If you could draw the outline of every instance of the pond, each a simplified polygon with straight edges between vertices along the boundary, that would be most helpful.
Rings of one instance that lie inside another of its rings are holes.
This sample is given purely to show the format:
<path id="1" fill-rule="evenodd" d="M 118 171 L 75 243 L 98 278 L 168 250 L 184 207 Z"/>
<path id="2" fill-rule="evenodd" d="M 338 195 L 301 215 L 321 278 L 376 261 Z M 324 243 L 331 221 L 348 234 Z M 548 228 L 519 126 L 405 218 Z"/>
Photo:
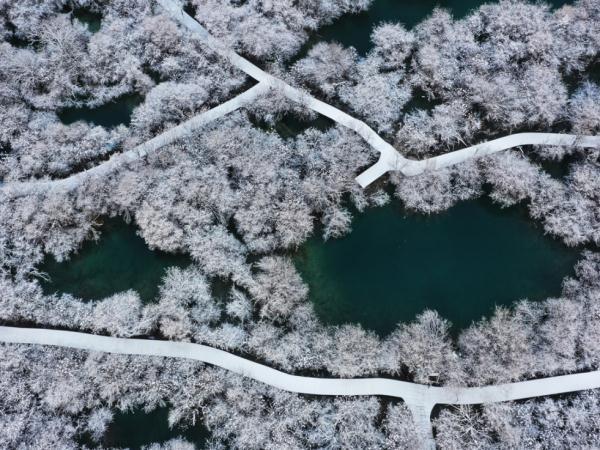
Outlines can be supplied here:
<path id="1" fill-rule="evenodd" d="M 100 30 L 101 26 L 102 15 L 100 13 L 81 8 L 77 8 L 73 10 L 73 17 L 86 26 L 88 30 L 92 33 L 96 33 Z"/>
<path id="2" fill-rule="evenodd" d="M 335 122 L 325 116 L 319 115 L 313 119 L 309 119 L 301 118 L 292 114 L 286 114 L 278 120 L 272 125 L 266 123 L 257 119 L 251 118 L 252 124 L 256 127 L 268 132 L 274 132 L 284 139 L 293 139 L 310 128 L 315 128 L 321 131 L 325 131 L 334 126 Z"/>
<path id="3" fill-rule="evenodd" d="M 482 317 L 492 315 L 495 305 L 510 305 L 520 299 L 540 300 L 560 295 L 562 278 L 571 274 L 580 253 L 543 234 L 543 230 L 532 223 L 523 207 L 501 209 L 487 197 L 457 204 L 444 213 L 428 216 L 407 213 L 397 202 L 356 215 L 352 225 L 352 232 L 346 237 L 325 242 L 314 236 L 296 253 L 295 262 L 310 290 L 310 298 L 321 321 L 327 324 L 357 323 L 384 336 L 393 330 L 398 322 L 409 322 L 425 309 L 434 309 L 453 323 L 453 333 L 459 331 Z"/>
<path id="4" fill-rule="evenodd" d="M 133 93 L 121 96 L 105 104 L 95 107 L 71 107 L 62 109 L 57 114 L 62 123 L 66 125 L 82 120 L 97 126 L 102 126 L 106 128 L 113 128 L 122 124 L 126 126 L 130 124 L 132 112 L 145 99 L 139 94 Z"/>
<path id="5" fill-rule="evenodd" d="M 103 438 L 101 444 L 108 448 L 117 447 L 137 450 L 144 446 L 154 443 L 163 443 L 169 440 L 180 437 L 194 444 L 197 449 L 203 449 L 210 435 L 207 429 L 200 425 L 193 426 L 186 429 L 175 428 L 171 430 L 168 425 L 168 408 L 157 408 L 153 412 L 145 413 L 140 409 L 125 413 L 120 412 L 116 413 Z"/>
<path id="6" fill-rule="evenodd" d="M 131 288 L 137 291 L 144 302 L 151 302 L 158 294 L 160 282 L 165 273 L 166 268 L 172 266 L 185 267 L 190 264 L 189 258 L 182 255 L 175 255 L 149 249 L 143 239 L 136 234 L 136 227 L 132 224 L 126 224 L 122 219 L 106 219 L 101 229 L 102 235 L 98 241 L 86 241 L 78 252 L 68 261 L 59 263 L 48 255 L 39 269 L 49 275 L 50 281 L 42 281 L 42 287 L 45 293 L 68 293 L 85 300 L 97 300 Z"/>

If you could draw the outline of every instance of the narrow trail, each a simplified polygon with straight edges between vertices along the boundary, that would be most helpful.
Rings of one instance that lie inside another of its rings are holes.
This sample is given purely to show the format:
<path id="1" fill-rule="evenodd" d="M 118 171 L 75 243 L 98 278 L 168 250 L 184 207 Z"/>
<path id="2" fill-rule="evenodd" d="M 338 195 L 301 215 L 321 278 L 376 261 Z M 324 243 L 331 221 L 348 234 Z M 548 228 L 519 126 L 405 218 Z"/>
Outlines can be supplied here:
<path id="1" fill-rule="evenodd" d="M 191 135 L 195 131 L 216 120 L 252 102 L 269 90 L 269 86 L 259 83 L 246 91 L 216 107 L 199 114 L 182 123 L 127 151 L 113 155 L 106 161 L 94 167 L 62 179 L 7 183 L 2 186 L 3 191 L 20 195 L 24 195 L 39 192 L 44 189 L 56 189 L 73 190 L 83 182 L 93 177 L 105 177 L 124 164 L 130 163 L 146 156 L 176 141 Z"/>
<path id="2" fill-rule="evenodd" d="M 502 402 L 600 388 L 600 371 L 582 373 L 483 387 L 437 387 L 384 378 L 370 378 L 348 379 L 308 377 L 292 375 L 212 347 L 194 343 L 109 337 L 79 332 L 0 326 L 0 342 L 16 344 L 31 344 L 62 347 L 118 354 L 186 358 L 207 363 L 286 391 L 302 394 L 338 396 L 388 396 L 402 399 L 411 411 L 425 448 L 435 448 L 430 419 L 432 408 L 437 404 L 476 404 Z"/>

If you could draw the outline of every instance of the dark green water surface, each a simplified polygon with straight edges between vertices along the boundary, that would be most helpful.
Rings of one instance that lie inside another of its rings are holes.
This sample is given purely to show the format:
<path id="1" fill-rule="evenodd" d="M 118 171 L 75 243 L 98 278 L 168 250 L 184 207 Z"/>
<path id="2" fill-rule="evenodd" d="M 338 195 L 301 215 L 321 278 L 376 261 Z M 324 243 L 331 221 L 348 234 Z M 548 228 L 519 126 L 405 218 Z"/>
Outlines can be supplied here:
<path id="1" fill-rule="evenodd" d="M 95 33 L 99 31 L 101 27 L 101 23 L 102 15 L 99 13 L 84 9 L 76 8 L 73 12 L 73 16 L 82 23 L 86 26 L 91 33 Z"/>
<path id="2" fill-rule="evenodd" d="M 453 323 L 456 332 L 484 316 L 489 316 L 496 305 L 509 305 L 520 299 L 538 300 L 559 295 L 563 277 L 571 274 L 580 253 L 547 236 L 529 220 L 523 208 L 500 209 L 487 198 L 460 203 L 442 214 L 427 216 L 405 213 L 397 202 L 382 208 L 372 209 L 355 217 L 352 231 L 347 237 L 324 242 L 315 236 L 305 244 L 295 257 L 296 264 L 310 288 L 310 297 L 321 320 L 328 324 L 357 323 L 382 335 L 391 332 L 398 322 L 408 322 L 425 309 L 434 309 Z"/>
<path id="3" fill-rule="evenodd" d="M 174 255 L 149 249 L 141 237 L 136 234 L 136 229 L 133 224 L 129 225 L 119 219 L 107 219 L 101 229 L 102 233 L 99 241 L 86 241 L 78 252 L 68 261 L 59 264 L 49 255 L 39 269 L 50 276 L 51 282 L 41 282 L 45 293 L 69 293 L 86 300 L 100 299 L 118 292 L 130 289 L 137 291 L 144 302 L 152 301 L 158 293 L 158 287 L 167 267 L 174 266 L 185 267 L 191 262 L 184 255 Z"/>
<path id="4" fill-rule="evenodd" d="M 353 46 L 361 55 L 365 55 L 372 47 L 370 36 L 373 28 L 384 22 L 401 23 L 406 27 L 410 29 L 429 16 L 436 6 L 449 10 L 455 19 L 461 19 L 473 10 L 486 3 L 495 3 L 494 1 L 478 0 L 374 0 L 368 10 L 359 14 L 346 14 L 331 24 L 320 28 L 312 37 L 301 53 L 305 54 L 308 49 L 318 42 L 323 41 L 329 42 L 335 41 L 347 46 Z M 546 2 L 556 8 L 571 2 L 567 0 L 554 0 Z"/>
<path id="5" fill-rule="evenodd" d="M 66 108 L 57 113 L 59 118 L 63 124 L 68 125 L 77 121 L 82 120 L 92 124 L 108 128 L 112 128 L 121 124 L 125 125 L 129 125 L 132 113 L 135 107 L 142 103 L 143 99 L 141 95 L 135 93 L 133 94 L 127 94 L 117 98 L 105 104 L 95 107 L 78 107 Z"/>
<path id="6" fill-rule="evenodd" d="M 203 427 L 198 425 L 183 429 L 178 428 L 170 429 L 168 425 L 168 408 L 159 408 L 149 413 L 145 413 L 141 410 L 136 410 L 131 412 L 115 414 L 113 421 L 109 426 L 103 438 L 102 445 L 106 447 L 126 447 L 132 450 L 137 450 L 146 445 L 157 442 L 162 443 L 172 439 L 180 437 L 194 444 L 197 449 L 205 448 L 206 441 L 210 436 L 209 432 Z"/>

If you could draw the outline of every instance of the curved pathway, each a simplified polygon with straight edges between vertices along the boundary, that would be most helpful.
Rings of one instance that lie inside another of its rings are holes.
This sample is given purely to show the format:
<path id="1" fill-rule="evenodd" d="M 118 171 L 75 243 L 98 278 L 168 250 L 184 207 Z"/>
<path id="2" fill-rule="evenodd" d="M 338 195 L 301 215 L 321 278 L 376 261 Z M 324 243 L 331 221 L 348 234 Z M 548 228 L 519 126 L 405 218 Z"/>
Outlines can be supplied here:
<path id="1" fill-rule="evenodd" d="M 548 133 L 518 133 L 456 151 L 423 160 L 413 160 L 404 157 L 391 145 L 384 140 L 364 122 L 352 117 L 338 109 L 313 97 L 306 92 L 293 87 L 281 80 L 270 75 L 217 40 L 198 22 L 184 11 L 175 0 L 157 0 L 157 2 L 173 19 L 192 32 L 195 36 L 236 67 L 254 79 L 279 91 L 289 99 L 315 111 L 356 132 L 372 147 L 380 153 L 379 161 L 357 177 L 357 182 L 364 188 L 388 171 L 399 171 L 406 176 L 412 176 L 454 165 L 469 159 L 483 156 L 522 145 L 563 145 L 600 148 L 600 136 L 582 136 Z"/>
<path id="2" fill-rule="evenodd" d="M 259 83 L 246 91 L 216 107 L 199 114 L 184 122 L 125 152 L 113 155 L 106 161 L 92 168 L 75 174 L 63 179 L 23 182 L 7 183 L 2 186 L 3 191 L 21 195 L 37 192 L 41 189 L 59 189 L 72 190 L 91 177 L 105 177 L 122 165 L 140 159 L 161 148 L 185 137 L 209 123 L 252 102 L 269 90 L 269 86 Z"/>
<path id="3" fill-rule="evenodd" d="M 531 145 L 570 146 L 586 148 L 600 148 L 600 136 L 588 136 L 552 133 L 541 133 L 530 132 L 513 134 L 458 150 L 422 160 L 408 160 L 404 163 L 382 153 L 379 161 L 356 178 L 357 182 L 364 188 L 388 171 L 399 170 L 404 176 L 412 176 L 444 168 L 458 164 L 470 159 L 477 158 L 520 146 Z"/>
<path id="4" fill-rule="evenodd" d="M 175 127 L 166 131 L 126 152 L 114 155 L 107 161 L 95 167 L 62 179 L 8 183 L 0 187 L 2 191 L 18 195 L 22 195 L 38 192 L 42 189 L 60 188 L 70 190 L 75 188 L 90 177 L 106 176 L 122 164 L 141 158 L 152 152 L 187 136 L 192 132 L 229 113 L 252 102 L 272 89 L 281 93 L 287 98 L 315 111 L 356 132 L 373 148 L 380 153 L 378 161 L 355 179 L 364 188 L 389 171 L 399 171 L 406 176 L 412 176 L 458 164 L 472 158 L 480 157 L 522 145 L 559 145 L 600 148 L 600 136 L 583 136 L 548 133 L 518 133 L 424 160 L 412 160 L 404 157 L 365 123 L 324 102 L 315 98 L 305 91 L 295 88 L 265 72 L 215 39 L 200 23 L 183 11 L 175 0 L 157 0 L 158 4 L 168 13 L 170 17 L 192 32 L 194 36 L 200 40 L 239 69 L 258 81 L 257 85 L 234 98 L 212 109 L 202 113 Z"/>
<path id="5" fill-rule="evenodd" d="M 437 387 L 384 378 L 341 379 L 308 377 L 292 375 L 240 357 L 227 352 L 204 345 L 182 342 L 107 337 L 78 332 L 0 326 L 0 342 L 9 343 L 46 345 L 120 354 L 183 358 L 192 359 L 210 364 L 283 390 L 303 394 L 357 396 L 371 395 L 396 397 L 405 401 L 423 438 L 424 447 L 433 448 L 434 444 L 430 420 L 431 410 L 435 404 L 476 404 L 508 401 L 600 388 L 600 371 L 582 373 L 483 387 Z"/>

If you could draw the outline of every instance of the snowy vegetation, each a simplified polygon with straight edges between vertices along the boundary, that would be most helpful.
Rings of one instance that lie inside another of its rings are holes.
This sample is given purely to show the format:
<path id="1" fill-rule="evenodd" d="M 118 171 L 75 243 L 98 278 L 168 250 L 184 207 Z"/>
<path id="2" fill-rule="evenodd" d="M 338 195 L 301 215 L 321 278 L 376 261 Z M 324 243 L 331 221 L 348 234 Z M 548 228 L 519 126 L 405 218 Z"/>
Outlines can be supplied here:
<path id="1" fill-rule="evenodd" d="M 288 140 L 252 124 L 273 124 L 286 113 L 310 118 L 312 114 L 274 94 L 237 111 L 157 153 L 123 167 L 106 179 L 90 179 L 72 192 L 53 190 L 19 197 L 9 190 L 11 182 L 63 177 L 96 164 L 234 96 L 249 83 L 244 74 L 188 34 L 149 1 L 97 0 L 62 1 L 0 1 L 0 176 L 0 319 L 3 323 L 65 328 L 123 337 L 140 336 L 204 343 L 254 358 L 285 371 L 352 377 L 380 374 L 425 383 L 484 385 L 600 368 L 600 255 L 585 251 L 572 279 L 565 280 L 561 297 L 536 303 L 523 300 L 470 327 L 454 342 L 449 335 L 449 324 L 434 311 L 424 311 L 414 323 L 402 324 L 384 339 L 354 324 L 328 328 L 319 323 L 307 298 L 307 288 L 284 253 L 305 241 L 320 223 L 325 238 L 336 238 L 351 230 L 350 204 L 360 211 L 387 203 L 391 192 L 382 181 L 364 191 L 353 181 L 357 173 L 374 161 L 375 153 L 358 135 L 337 125 L 324 131 L 312 128 Z M 373 31 L 373 50 L 364 58 L 338 44 L 317 44 L 288 70 L 283 66 L 317 28 L 343 14 L 368 8 L 366 0 L 238 1 L 193 0 L 189 6 L 214 36 L 286 80 L 362 119 L 410 157 L 423 158 L 508 132 L 527 130 L 596 134 L 600 129 L 600 86 L 585 74 L 598 61 L 600 45 L 600 6 L 596 0 L 582 0 L 552 12 L 547 6 L 514 1 L 484 6 L 458 22 L 441 9 L 410 31 L 399 24 L 382 24 Z M 225 445 L 235 448 L 414 448 L 416 437 L 407 408 L 382 399 L 308 398 L 282 392 L 193 362 L 91 354 L 65 350 L 3 345 L 0 408 L 0 446 L 77 448 L 76 440 L 85 432 L 99 440 L 115 410 L 171 405 L 170 423 L 190 424 L 202 419 L 212 433 L 215 448 Z M 443 211 L 459 201 L 489 194 L 501 207 L 523 202 L 545 231 L 571 245 L 587 245 L 594 250 L 600 242 L 600 170 L 597 152 L 569 147 L 537 147 L 512 151 L 412 178 L 392 175 L 393 192 L 407 208 L 427 214 Z M 134 221 L 149 247 L 191 255 L 193 267 L 168 270 L 155 303 L 144 305 L 132 290 L 90 304 L 67 295 L 43 295 L 35 269 L 46 253 L 67 260 L 85 239 L 96 237 L 102 216 L 118 216 Z M 541 446 L 590 446 L 590 434 L 597 434 L 597 392 L 572 397 L 442 411 L 436 422 L 438 444 L 445 448 L 505 446 L 528 442 Z M 66 107 L 102 105 L 127 93 L 140 93 L 146 100 L 133 111 L 130 125 L 106 128 L 82 121 L 65 126 L 57 114 Z M 101 29 L 93 33 L 72 15 L 75 6 L 101 13 Z M 567 177 L 555 179 L 542 169 L 542 161 L 559 161 L 571 160 Z M 210 282 L 218 278 L 230 284 L 227 299 L 212 295 Z M 421 95 L 427 99 L 428 107 L 415 108 Z M 169 448 L 187 448 L 185 443 L 173 442 Z M 534 418 L 557 413 L 545 422 Z"/>
<path id="2" fill-rule="evenodd" d="M 140 407 L 149 410 L 168 404 L 172 406 L 169 413 L 169 423 L 184 428 L 202 420 L 211 432 L 212 448 L 223 448 L 224 444 L 237 448 L 252 449 L 275 448 L 377 448 L 387 444 L 414 445 L 416 437 L 410 414 L 401 403 L 384 402 L 374 398 L 353 399 L 341 398 L 311 399 L 288 393 L 199 363 L 170 359 L 94 354 L 83 352 L 26 346 L 3 345 L 0 349 L 0 365 L 5 376 L 1 377 L 0 384 L 3 394 L 0 404 L 3 413 L 0 417 L 0 444 L 4 448 L 46 448 L 50 446 L 63 449 L 79 448 L 74 440 L 84 431 L 97 439 L 103 434 L 117 409 L 124 410 Z M 387 415 L 387 422 L 381 427 L 379 417 L 383 413 Z"/>
<path id="3" fill-rule="evenodd" d="M 600 401 L 598 390 L 572 395 L 568 395 L 552 398 L 484 405 L 478 408 L 464 406 L 442 410 L 435 422 L 437 443 L 442 448 L 459 448 L 455 443 L 460 442 L 462 448 L 494 448 L 497 442 L 501 441 L 504 448 L 591 448 L 597 445 L 597 438 L 600 431 L 598 416 L 600 409 Z"/>

